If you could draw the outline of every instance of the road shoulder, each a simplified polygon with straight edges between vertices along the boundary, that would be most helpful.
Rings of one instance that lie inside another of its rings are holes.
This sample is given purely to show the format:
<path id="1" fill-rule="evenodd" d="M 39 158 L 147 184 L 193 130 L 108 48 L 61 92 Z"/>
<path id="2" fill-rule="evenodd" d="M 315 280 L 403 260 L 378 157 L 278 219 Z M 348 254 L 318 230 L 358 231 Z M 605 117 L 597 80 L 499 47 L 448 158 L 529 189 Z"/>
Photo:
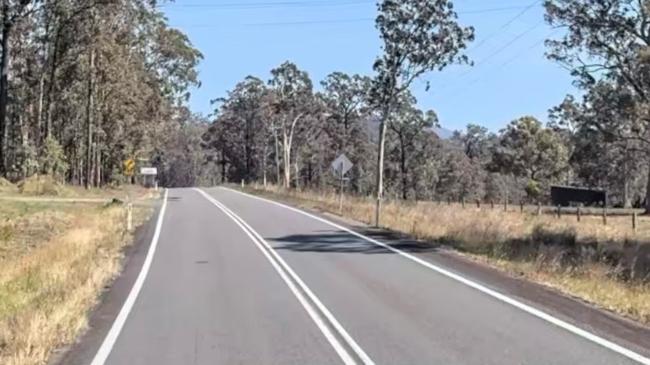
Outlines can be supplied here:
<path id="1" fill-rule="evenodd" d="M 544 311 L 558 318 L 646 356 L 650 356 L 650 328 L 576 298 L 568 296 L 552 288 L 513 276 L 506 272 L 468 258 L 452 249 L 416 240 L 404 234 L 385 229 L 380 229 L 312 207 L 306 207 L 288 199 L 283 199 L 267 194 L 262 194 L 262 197 L 289 205 L 342 226 L 360 234 L 378 240 L 433 264 L 468 278 L 496 291 L 516 299 L 526 304 Z"/>
<path id="2" fill-rule="evenodd" d="M 90 363 L 104 340 L 139 274 L 144 262 L 155 231 L 158 217 L 160 213 L 161 205 L 159 203 L 149 220 L 135 230 L 133 243 L 125 249 L 121 273 L 107 286 L 89 315 L 88 327 L 77 339 L 73 344 L 55 351 L 50 358 L 47 365 L 85 365 Z"/>

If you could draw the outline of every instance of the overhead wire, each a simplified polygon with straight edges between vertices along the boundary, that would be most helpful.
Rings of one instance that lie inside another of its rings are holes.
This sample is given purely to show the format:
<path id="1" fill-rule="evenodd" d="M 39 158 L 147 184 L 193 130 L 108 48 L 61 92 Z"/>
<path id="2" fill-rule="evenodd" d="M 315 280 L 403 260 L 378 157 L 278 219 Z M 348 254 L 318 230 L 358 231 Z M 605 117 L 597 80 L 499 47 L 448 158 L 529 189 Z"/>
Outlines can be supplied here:
<path id="1" fill-rule="evenodd" d="M 360 22 L 370 22 L 376 19 L 373 17 L 364 17 L 362 18 L 336 19 L 312 20 L 282 21 L 276 22 L 261 22 L 245 23 L 240 25 L 247 26 L 294 26 L 307 25 L 330 24 L 355 23 Z M 269 5 L 277 5 L 304 4 L 319 4 L 320 6 L 333 5 L 350 5 L 372 3 L 367 1 L 358 1 L 345 3 L 318 1 L 320 2 L 300 2 L 290 1 L 288 2 L 258 3 L 248 3 L 260 6 L 264 4 Z M 507 7 L 498 7 L 461 11 L 457 13 L 461 15 L 466 14 L 480 14 L 496 12 L 502 12 L 528 8 L 528 6 L 509 6 Z M 210 28 L 219 27 L 219 24 L 193 24 L 180 27 L 184 28 Z M 220 5 L 243 5 L 231 3 L 232 4 L 204 4 L 207 7 L 214 7 Z M 185 6 L 194 5 L 199 6 L 203 4 L 184 4 Z"/>
<path id="2" fill-rule="evenodd" d="M 543 24 L 543 20 L 533 26 L 516 35 L 502 46 L 490 53 L 485 57 L 475 63 L 472 67 L 460 74 L 457 78 L 462 78 L 472 73 L 479 67 L 491 59 L 504 51 L 526 35 Z M 491 33 L 479 42 L 468 49 L 468 52 L 472 52 L 479 48 L 495 36 L 507 28 L 537 5 L 541 3 L 542 0 L 536 0 L 523 7 L 521 11 L 497 28 L 497 30 Z M 447 82 L 435 91 L 433 93 L 437 93 L 448 88 L 450 82 Z M 429 78 L 425 81 L 430 84 L 431 82 Z M 476 81 L 470 81 L 470 84 L 474 84 Z"/>
<path id="3" fill-rule="evenodd" d="M 518 52 L 512 57 L 493 68 L 492 72 L 483 74 L 464 84 L 459 88 L 455 90 L 451 93 L 446 96 L 448 97 L 454 97 L 467 89 L 472 86 L 483 80 L 487 76 L 495 74 L 495 71 L 500 71 L 507 66 L 542 44 L 552 35 L 558 31 L 554 30 L 547 34 L 542 38 L 538 40 L 532 44 Z"/>

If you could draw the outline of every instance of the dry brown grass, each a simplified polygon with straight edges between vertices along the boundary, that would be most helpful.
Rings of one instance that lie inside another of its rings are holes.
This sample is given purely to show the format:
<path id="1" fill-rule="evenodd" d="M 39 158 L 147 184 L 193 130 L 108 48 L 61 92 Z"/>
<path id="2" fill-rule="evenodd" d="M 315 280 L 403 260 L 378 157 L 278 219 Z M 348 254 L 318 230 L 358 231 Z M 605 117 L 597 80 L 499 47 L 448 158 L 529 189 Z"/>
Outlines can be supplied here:
<path id="1" fill-rule="evenodd" d="M 120 270 L 123 249 L 131 240 L 130 234 L 125 231 L 125 209 L 123 205 L 78 205 L 47 203 L 3 202 L 0 212 L 0 232 L 6 232 L 4 236 L 0 233 L 0 363 L 10 365 L 44 364 L 53 350 L 72 341 L 87 325 L 86 315 L 95 304 L 102 290 Z M 152 208 L 137 205 L 134 211 L 136 224 L 145 220 Z"/>
<path id="2" fill-rule="evenodd" d="M 551 215 L 539 215 L 519 212 L 519 207 L 514 207 L 508 212 L 503 211 L 503 207 L 483 207 L 440 204 L 432 202 L 419 202 L 389 201 L 383 205 L 381 225 L 392 230 L 409 234 L 418 239 L 452 246 L 468 256 L 529 279 L 555 288 L 563 292 L 650 325 L 650 245 L 650 217 L 638 217 L 638 231 L 633 231 L 630 216 L 610 216 L 605 226 L 600 216 L 583 216 L 579 223 L 574 215 L 558 218 Z M 319 209 L 339 214 L 338 197 L 334 192 L 287 191 L 279 187 L 254 185 L 248 188 L 252 193 L 272 195 L 302 206 Z M 361 222 L 374 223 L 374 199 L 345 196 L 341 215 Z"/>

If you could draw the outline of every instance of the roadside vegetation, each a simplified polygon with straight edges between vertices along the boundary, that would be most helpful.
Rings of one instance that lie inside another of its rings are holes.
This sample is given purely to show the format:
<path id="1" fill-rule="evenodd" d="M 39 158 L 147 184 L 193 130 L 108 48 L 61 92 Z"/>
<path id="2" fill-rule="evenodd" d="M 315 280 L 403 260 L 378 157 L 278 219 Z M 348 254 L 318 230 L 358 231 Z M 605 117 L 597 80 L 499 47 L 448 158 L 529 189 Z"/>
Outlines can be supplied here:
<path id="1" fill-rule="evenodd" d="M 485 263 L 510 273 L 554 288 L 562 292 L 645 324 L 650 324 L 650 227 L 650 217 L 639 217 L 637 232 L 632 231 L 630 216 L 613 216 L 608 218 L 608 225 L 603 225 L 601 216 L 583 216 L 578 223 L 575 216 L 556 217 L 550 214 L 521 213 L 517 206 L 505 213 L 502 207 L 493 208 L 484 205 L 480 208 L 470 205 L 462 208 L 460 204 L 447 205 L 434 202 L 414 202 L 391 200 L 383 206 L 382 227 L 405 234 L 433 245 L 443 245 L 454 249 L 471 259 Z M 265 195 L 305 207 L 325 211 L 368 224 L 374 222 L 374 198 L 346 196 L 340 213 L 337 193 L 302 190 L 288 190 L 278 186 L 253 184 L 245 189 L 251 193 Z"/>
<path id="2" fill-rule="evenodd" d="M 138 226 L 150 216 L 153 210 L 152 199 L 156 196 L 144 189 L 132 188 L 88 192 L 83 195 L 108 199 L 108 203 L 66 202 L 56 201 L 57 195 L 43 195 L 40 191 L 36 193 L 37 199 L 26 201 L 15 199 L 31 195 L 21 194 L 19 187 L 4 183 L 4 187 L 12 193 L 0 192 L 0 258 L 0 363 L 8 365 L 26 365 L 45 364 L 54 350 L 71 342 L 87 327 L 87 314 L 97 303 L 100 294 L 120 270 L 125 247 L 132 243 L 132 233 L 126 231 L 126 205 L 119 201 L 109 201 L 113 197 L 121 200 L 129 194 L 135 203 L 133 209 L 134 226 Z M 72 196 L 78 188 L 57 185 L 56 188 L 47 183 L 38 182 L 48 191 L 58 191 Z M 46 176 L 42 181 L 50 181 Z"/>

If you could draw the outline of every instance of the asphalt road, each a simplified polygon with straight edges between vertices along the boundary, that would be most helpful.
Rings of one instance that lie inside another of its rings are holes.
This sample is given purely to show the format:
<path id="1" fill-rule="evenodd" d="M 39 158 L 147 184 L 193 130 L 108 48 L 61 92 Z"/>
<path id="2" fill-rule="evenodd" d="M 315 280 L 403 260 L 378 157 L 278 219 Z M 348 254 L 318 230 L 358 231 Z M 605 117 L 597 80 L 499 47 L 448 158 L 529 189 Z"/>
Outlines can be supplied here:
<path id="1" fill-rule="evenodd" d="M 617 340 L 570 330 L 492 294 L 472 286 L 472 282 L 442 274 L 416 261 L 319 220 L 282 206 L 221 188 L 200 190 L 188 189 L 170 189 L 155 249 L 144 281 L 114 341 L 105 341 L 100 350 L 106 357 L 96 356 L 94 364 L 342 364 L 562 364 L 638 364 L 649 360 L 626 347 L 616 347 Z"/>

